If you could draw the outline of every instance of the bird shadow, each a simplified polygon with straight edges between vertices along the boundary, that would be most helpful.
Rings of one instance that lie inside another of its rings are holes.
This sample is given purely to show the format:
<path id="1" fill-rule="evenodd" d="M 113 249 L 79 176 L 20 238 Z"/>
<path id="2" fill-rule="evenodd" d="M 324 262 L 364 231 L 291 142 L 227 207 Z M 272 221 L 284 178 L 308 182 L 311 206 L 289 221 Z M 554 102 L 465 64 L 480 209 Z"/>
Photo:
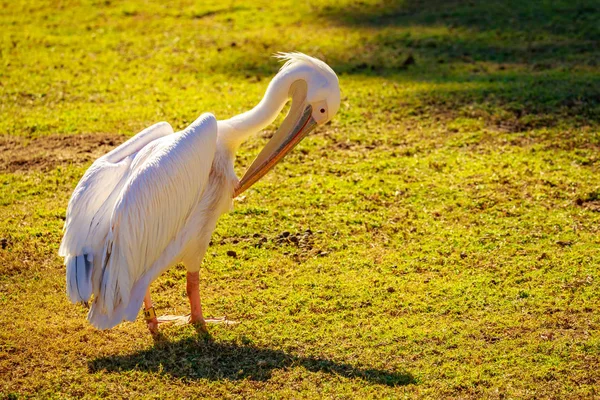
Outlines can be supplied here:
<path id="1" fill-rule="evenodd" d="M 416 383 L 414 377 L 409 372 L 357 367 L 350 364 L 317 357 L 306 357 L 298 356 L 279 350 L 270 349 L 250 344 L 214 341 L 208 335 L 200 335 L 176 341 L 157 340 L 152 348 L 125 355 L 114 355 L 98 358 L 88 362 L 88 370 L 92 373 L 102 371 L 117 373 L 130 370 L 162 373 L 173 377 L 193 380 L 206 379 L 213 381 L 227 380 L 232 381 L 244 380 L 265 381 L 270 379 L 274 371 L 300 366 L 312 372 L 323 372 L 352 379 L 357 378 L 376 384 L 391 386 L 402 386 Z"/>

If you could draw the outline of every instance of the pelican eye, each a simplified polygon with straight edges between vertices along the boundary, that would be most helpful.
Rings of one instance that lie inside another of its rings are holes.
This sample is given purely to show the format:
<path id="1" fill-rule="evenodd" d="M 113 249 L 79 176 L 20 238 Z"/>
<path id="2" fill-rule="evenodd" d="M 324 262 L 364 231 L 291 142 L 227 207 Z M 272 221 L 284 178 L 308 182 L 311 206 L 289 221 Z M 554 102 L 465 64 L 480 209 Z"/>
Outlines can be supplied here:
<path id="1" fill-rule="evenodd" d="M 325 109 L 323 108 L 321 108 L 320 111 L 321 113 L 325 113 Z"/>

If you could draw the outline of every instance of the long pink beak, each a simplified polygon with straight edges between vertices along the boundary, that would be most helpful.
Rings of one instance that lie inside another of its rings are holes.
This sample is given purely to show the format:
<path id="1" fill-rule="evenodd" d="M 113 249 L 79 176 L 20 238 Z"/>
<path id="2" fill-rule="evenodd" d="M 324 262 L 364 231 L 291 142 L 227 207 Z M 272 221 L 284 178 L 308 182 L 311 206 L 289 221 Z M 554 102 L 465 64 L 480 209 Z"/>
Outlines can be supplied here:
<path id="1" fill-rule="evenodd" d="M 298 117 L 291 115 L 286 119 L 267 144 L 259 154 L 245 173 L 234 193 L 234 198 L 250 187 L 267 173 L 271 169 L 309 133 L 318 125 L 312 116 L 312 106 L 308 105 L 303 110 Z"/>

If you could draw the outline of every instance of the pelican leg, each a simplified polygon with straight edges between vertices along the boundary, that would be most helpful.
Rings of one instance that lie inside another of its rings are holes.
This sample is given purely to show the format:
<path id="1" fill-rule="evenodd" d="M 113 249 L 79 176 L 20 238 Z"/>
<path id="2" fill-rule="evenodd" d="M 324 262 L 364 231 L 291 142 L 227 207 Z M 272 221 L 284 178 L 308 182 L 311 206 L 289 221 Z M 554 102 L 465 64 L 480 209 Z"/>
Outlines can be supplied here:
<path id="1" fill-rule="evenodd" d="M 167 323 L 165 324 L 173 323 L 176 325 L 182 325 L 190 323 L 196 324 L 204 331 L 206 331 L 206 323 L 203 317 L 199 291 L 199 272 L 187 272 L 186 279 L 186 291 L 190 304 L 191 310 L 191 314 L 181 316 L 179 315 L 165 315 L 158 318 L 158 323 Z"/>
<path id="2" fill-rule="evenodd" d="M 206 332 L 206 322 L 216 322 L 211 319 L 205 320 L 203 316 L 199 290 L 199 272 L 187 272 L 186 279 L 186 292 L 190 303 L 191 313 L 183 316 L 175 315 L 165 315 L 158 318 L 158 323 L 175 323 L 175 325 L 182 325 L 190 323 L 197 325 L 201 330 Z"/>
<path id="3" fill-rule="evenodd" d="M 201 325 L 205 325 L 205 321 L 203 316 L 200 296 L 199 289 L 199 272 L 187 272 L 186 279 L 186 291 L 190 304 L 191 311 L 190 318 L 190 323 L 196 323 Z"/>
<path id="4" fill-rule="evenodd" d="M 151 334 L 156 335 L 158 332 L 158 321 L 154 312 L 152 312 L 152 316 L 151 319 L 146 320 L 149 331 L 150 330 Z M 143 303 L 144 303 L 144 309 L 145 311 L 154 309 L 153 308 L 153 304 L 151 299 L 150 292 L 149 287 L 145 295 Z"/>
<path id="5" fill-rule="evenodd" d="M 186 279 L 186 291 L 190 305 L 190 314 L 184 316 L 166 315 L 158 318 L 158 323 L 175 323 L 175 325 L 181 325 L 190 323 L 196 325 L 197 329 L 207 333 L 206 324 L 214 324 L 219 323 L 229 325 L 237 324 L 237 322 L 228 320 L 224 317 L 218 318 L 204 318 L 202 310 L 199 287 L 200 280 L 199 276 L 199 272 L 187 272 Z"/>
<path id="6" fill-rule="evenodd" d="M 186 291 L 190 303 L 191 313 L 189 317 L 189 323 L 195 324 L 202 330 L 206 332 L 207 331 L 206 324 L 217 324 L 234 325 L 238 322 L 229 320 L 225 317 L 213 318 L 204 318 L 202 311 L 202 309 L 199 288 L 199 272 L 187 272 L 186 280 L 187 279 Z"/>

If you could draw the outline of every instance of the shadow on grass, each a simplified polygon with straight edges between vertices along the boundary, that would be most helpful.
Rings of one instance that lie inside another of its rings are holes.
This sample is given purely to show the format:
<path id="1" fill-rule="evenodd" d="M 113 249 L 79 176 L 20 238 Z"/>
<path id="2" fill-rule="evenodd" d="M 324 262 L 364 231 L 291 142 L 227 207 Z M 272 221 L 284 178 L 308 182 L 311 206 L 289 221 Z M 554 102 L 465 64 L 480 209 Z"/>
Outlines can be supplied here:
<path id="1" fill-rule="evenodd" d="M 596 66 L 600 63 L 598 43 L 600 39 L 600 3 L 594 0 L 574 0 L 538 1 L 503 0 L 491 2 L 484 0 L 381 0 L 368 3 L 358 2 L 341 6 L 326 7 L 317 14 L 322 17 L 341 25 L 359 29 L 375 29 L 386 34 L 380 36 L 376 33 L 367 45 L 374 46 L 380 50 L 411 49 L 423 57 L 440 62 L 467 61 L 488 61 L 500 63 L 521 63 L 533 66 L 537 69 L 548 68 L 555 64 L 568 65 L 574 64 Z"/>
<path id="2" fill-rule="evenodd" d="M 488 111 L 488 115 L 507 112 L 515 120 L 514 131 L 552 126 L 561 123 L 566 126 L 600 122 L 600 76 L 595 69 L 600 63 L 600 3 L 594 0 L 568 0 L 524 2 L 517 0 L 486 1 L 482 0 L 381 0 L 369 3 L 358 2 L 340 7 L 326 7 L 318 13 L 320 17 L 341 25 L 368 32 L 363 43 L 353 53 L 334 57 L 330 61 L 336 71 L 345 73 L 383 76 L 394 81 L 411 80 L 438 84 L 451 83 L 476 83 L 463 90 L 455 88 L 449 90 L 436 88 L 419 96 L 425 104 L 446 110 L 456 110 L 463 106 L 471 106 Z"/>
<path id="3" fill-rule="evenodd" d="M 175 342 L 160 341 L 152 348 L 128 355 L 103 357 L 89 362 L 89 372 L 105 371 L 116 372 L 132 370 L 164 373 L 177 378 L 218 380 L 244 380 L 265 381 L 271 378 L 272 372 L 277 369 L 284 369 L 296 366 L 301 366 L 312 372 L 324 372 L 349 378 L 357 378 L 377 384 L 395 386 L 414 384 L 415 380 L 410 373 L 358 368 L 351 365 L 320 358 L 295 356 L 278 350 L 267 349 L 251 345 L 245 345 L 229 342 L 216 342 L 200 337 L 190 338 Z"/>
<path id="4" fill-rule="evenodd" d="M 345 3 L 314 8 L 308 20 L 315 21 L 312 28 L 317 31 L 326 22 L 351 29 L 364 35 L 356 42 L 339 43 L 334 49 L 322 50 L 327 62 L 338 72 L 359 74 L 374 70 L 377 74 L 392 73 L 406 69 L 411 63 L 406 64 L 406 57 L 410 52 L 428 63 L 448 63 L 482 61 L 501 64 L 523 64 L 537 71 L 559 67 L 586 66 L 595 67 L 600 65 L 600 3 L 595 0 L 566 0 L 525 2 L 518 0 L 501 0 L 492 2 L 483 0 L 376 0 Z M 256 52 L 251 51 L 252 46 L 235 48 L 241 60 L 245 61 L 244 68 L 236 70 L 245 73 L 254 72 L 260 75 L 273 75 L 274 63 L 264 59 L 264 50 L 272 47 L 274 43 L 263 43 Z M 274 47 L 273 51 L 285 50 Z"/>
<path id="5" fill-rule="evenodd" d="M 349 28 L 359 35 L 328 49 L 325 45 L 321 54 L 307 51 L 323 58 L 340 75 L 382 77 L 391 83 L 420 82 L 431 85 L 430 89 L 414 94 L 400 104 L 387 103 L 392 118 L 404 118 L 403 112 L 447 114 L 451 117 L 464 116 L 502 121 L 502 129 L 514 132 L 558 126 L 565 129 L 600 123 L 600 75 L 597 70 L 600 63 L 600 3 L 594 0 L 521 1 L 515 0 L 486 1 L 482 0 L 373 0 L 315 8 L 311 14 L 317 30 L 320 23 Z M 260 51 L 238 48 L 241 65 L 237 70 L 271 77 L 275 73 L 272 61 L 265 61 L 263 48 L 259 46 Z"/>

